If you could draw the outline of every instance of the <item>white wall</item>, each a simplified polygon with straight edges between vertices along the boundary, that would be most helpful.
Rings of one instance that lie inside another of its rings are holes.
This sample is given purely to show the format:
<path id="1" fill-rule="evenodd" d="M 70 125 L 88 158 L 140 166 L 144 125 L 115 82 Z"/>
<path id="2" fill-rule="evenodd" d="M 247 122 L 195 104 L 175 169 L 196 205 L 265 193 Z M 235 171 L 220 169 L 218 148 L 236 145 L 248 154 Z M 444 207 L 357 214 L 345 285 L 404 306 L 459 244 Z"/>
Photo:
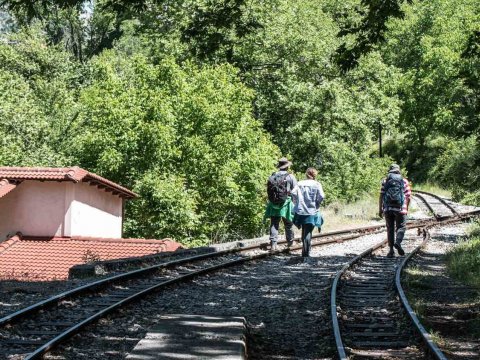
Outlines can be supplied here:
<path id="1" fill-rule="evenodd" d="M 122 198 L 84 183 L 58 182 L 24 181 L 12 191 L 0 199 L 0 241 L 5 240 L 8 235 L 19 231 L 26 235 L 39 236 L 86 236 L 120 238 L 122 234 Z"/>
<path id="2" fill-rule="evenodd" d="M 61 236 L 63 233 L 63 228 L 65 209 L 65 193 L 66 183 L 62 182 L 54 182 L 24 181 L 12 191 L 0 199 L 0 241 L 5 239 L 9 233 L 15 233 L 19 231 L 25 234 L 39 236 Z"/>
<path id="3" fill-rule="evenodd" d="M 69 236 L 89 236 L 119 238 L 122 236 L 122 198 L 111 193 L 101 190 L 94 186 L 91 186 L 85 183 L 79 183 L 72 186 L 74 191 L 73 200 L 70 206 L 70 212 L 71 220 Z"/>

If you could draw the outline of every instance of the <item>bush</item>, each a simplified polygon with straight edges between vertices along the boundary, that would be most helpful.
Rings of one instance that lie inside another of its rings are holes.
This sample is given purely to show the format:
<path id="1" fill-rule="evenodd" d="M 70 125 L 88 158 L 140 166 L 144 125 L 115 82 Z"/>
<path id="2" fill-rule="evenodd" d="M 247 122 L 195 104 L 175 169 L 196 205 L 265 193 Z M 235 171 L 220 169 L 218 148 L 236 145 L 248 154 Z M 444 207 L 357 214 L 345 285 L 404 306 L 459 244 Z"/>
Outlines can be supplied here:
<path id="1" fill-rule="evenodd" d="M 190 243 L 195 239 L 217 241 L 257 236 L 262 228 L 262 215 L 265 203 L 265 184 L 279 155 L 278 151 L 252 115 L 252 92 L 241 83 L 235 68 L 227 65 L 198 67 L 191 64 L 177 65 L 173 59 L 166 59 L 158 64 L 153 64 L 141 54 L 129 58 L 110 50 L 105 52 L 92 63 L 92 84 L 84 89 L 81 95 L 82 110 L 76 125 L 82 128 L 71 141 L 69 152 L 83 167 L 138 191 L 142 197 L 127 208 L 127 236 L 173 237 L 185 244 Z"/>
<path id="2" fill-rule="evenodd" d="M 397 161 L 403 168 L 408 169 L 409 179 L 416 183 L 423 183 L 430 182 L 434 184 L 438 183 L 441 184 L 441 181 L 436 174 L 434 169 L 437 163 L 437 159 L 444 152 L 448 145 L 448 139 L 440 137 L 428 140 L 422 145 L 414 143 L 401 136 L 386 141 L 384 145 L 384 153 Z"/>
<path id="3" fill-rule="evenodd" d="M 447 184 L 452 188 L 452 195 L 454 200 L 466 202 L 473 204 L 480 204 L 480 194 L 479 190 L 480 186 L 480 148 L 476 137 L 472 136 L 468 138 L 454 141 L 450 141 L 446 149 L 438 159 L 436 164 L 430 172 L 430 176 L 436 176 L 440 183 Z"/>
<path id="4" fill-rule="evenodd" d="M 480 237 L 474 237 L 469 240 L 457 246 L 452 250 L 448 252 L 446 256 L 447 264 L 447 268 L 450 274 L 459 280 L 467 284 L 480 288 Z"/>
<path id="5" fill-rule="evenodd" d="M 125 231 L 127 235 L 134 236 L 140 234 L 144 237 L 152 238 L 161 237 L 177 237 L 182 244 L 186 245 L 196 237 L 200 237 L 199 225 L 200 219 L 196 211 L 198 203 L 198 193 L 193 190 L 186 188 L 185 179 L 171 174 L 166 175 L 159 171 L 152 171 L 145 174 L 143 178 L 136 183 L 134 190 L 141 198 L 130 202 L 128 210 L 130 216 L 125 224 Z"/>

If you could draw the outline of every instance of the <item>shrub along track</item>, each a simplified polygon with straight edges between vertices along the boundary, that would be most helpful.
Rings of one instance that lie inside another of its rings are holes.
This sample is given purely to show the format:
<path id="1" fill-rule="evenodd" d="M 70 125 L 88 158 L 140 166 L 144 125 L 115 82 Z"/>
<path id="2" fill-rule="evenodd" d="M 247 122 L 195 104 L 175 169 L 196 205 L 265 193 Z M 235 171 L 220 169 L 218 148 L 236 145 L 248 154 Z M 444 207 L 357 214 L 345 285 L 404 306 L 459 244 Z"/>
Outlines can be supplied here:
<path id="1" fill-rule="evenodd" d="M 437 224 L 431 224 L 423 228 L 423 241 L 409 231 L 406 236 L 407 252 L 411 251 L 407 258 L 386 259 L 385 241 L 369 249 L 351 261 L 337 275 L 332 286 L 331 305 L 332 318 L 337 348 L 340 359 L 347 359 L 347 353 L 354 358 L 424 359 L 429 356 L 439 359 L 445 359 L 445 357 L 432 341 L 429 335 L 420 323 L 407 301 L 400 283 L 400 276 L 402 269 L 411 256 L 423 246 L 430 237 L 428 229 Z M 440 224 L 455 223 L 478 213 L 460 214 L 443 201 L 432 194 L 424 193 L 414 195 L 424 202 Z M 432 205 L 429 200 L 433 198 L 437 199 Z M 412 244 L 415 248 L 412 252 Z"/>

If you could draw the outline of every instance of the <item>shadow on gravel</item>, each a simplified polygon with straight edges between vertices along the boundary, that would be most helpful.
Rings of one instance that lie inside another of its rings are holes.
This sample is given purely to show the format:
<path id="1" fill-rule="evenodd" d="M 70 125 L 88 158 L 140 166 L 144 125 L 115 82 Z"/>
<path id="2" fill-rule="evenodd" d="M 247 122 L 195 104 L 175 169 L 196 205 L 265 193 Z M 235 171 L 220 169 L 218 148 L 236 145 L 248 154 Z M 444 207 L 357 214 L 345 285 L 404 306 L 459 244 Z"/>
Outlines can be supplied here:
<path id="1" fill-rule="evenodd" d="M 330 291 L 332 282 L 337 270 L 349 259 L 343 256 L 313 257 L 305 259 L 299 256 L 295 256 L 290 258 L 278 259 L 279 264 L 269 273 L 249 273 L 240 281 L 245 284 L 245 293 L 235 292 L 232 296 L 240 299 L 251 299 L 252 295 L 247 284 L 256 284 L 256 297 L 252 300 L 246 300 L 250 304 L 245 304 L 238 315 L 246 316 L 249 330 L 248 347 L 250 359 L 310 359 L 331 358 L 335 355 L 334 340 L 332 335 L 330 313 Z"/>
<path id="2" fill-rule="evenodd" d="M 0 282 L 0 317 L 7 315 L 19 309 L 27 306 L 53 295 L 79 285 L 79 282 L 55 281 L 26 281 L 4 280 Z"/>
<path id="3" fill-rule="evenodd" d="M 247 350 L 249 359 L 331 359 L 335 357 L 335 347 L 331 329 L 330 308 L 330 294 L 331 284 L 335 274 L 352 256 L 325 256 L 313 257 L 305 260 L 298 256 L 281 254 L 268 259 L 245 264 L 201 277 L 187 283 L 174 285 L 163 291 L 153 294 L 92 326 L 65 346 L 52 354 L 68 359 L 122 359 L 137 345 L 135 339 L 141 339 L 151 329 L 162 323 L 162 316 L 168 314 L 187 314 L 196 315 L 245 317 L 247 327 Z"/>

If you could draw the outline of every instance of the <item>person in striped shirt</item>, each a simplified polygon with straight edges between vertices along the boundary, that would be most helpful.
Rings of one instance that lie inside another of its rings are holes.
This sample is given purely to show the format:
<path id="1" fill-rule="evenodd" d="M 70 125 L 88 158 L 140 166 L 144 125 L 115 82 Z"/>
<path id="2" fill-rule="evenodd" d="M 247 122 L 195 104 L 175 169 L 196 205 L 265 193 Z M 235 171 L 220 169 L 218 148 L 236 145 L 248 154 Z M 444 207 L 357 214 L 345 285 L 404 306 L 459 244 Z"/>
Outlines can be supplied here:
<path id="1" fill-rule="evenodd" d="M 386 257 L 394 257 L 394 247 L 402 257 L 405 253 L 401 246 L 406 230 L 406 222 L 411 193 L 409 181 L 401 175 L 400 168 L 398 164 L 391 164 L 387 177 L 383 179 L 379 199 L 379 217 L 385 217 L 386 222 L 388 243 L 390 250 Z"/>

